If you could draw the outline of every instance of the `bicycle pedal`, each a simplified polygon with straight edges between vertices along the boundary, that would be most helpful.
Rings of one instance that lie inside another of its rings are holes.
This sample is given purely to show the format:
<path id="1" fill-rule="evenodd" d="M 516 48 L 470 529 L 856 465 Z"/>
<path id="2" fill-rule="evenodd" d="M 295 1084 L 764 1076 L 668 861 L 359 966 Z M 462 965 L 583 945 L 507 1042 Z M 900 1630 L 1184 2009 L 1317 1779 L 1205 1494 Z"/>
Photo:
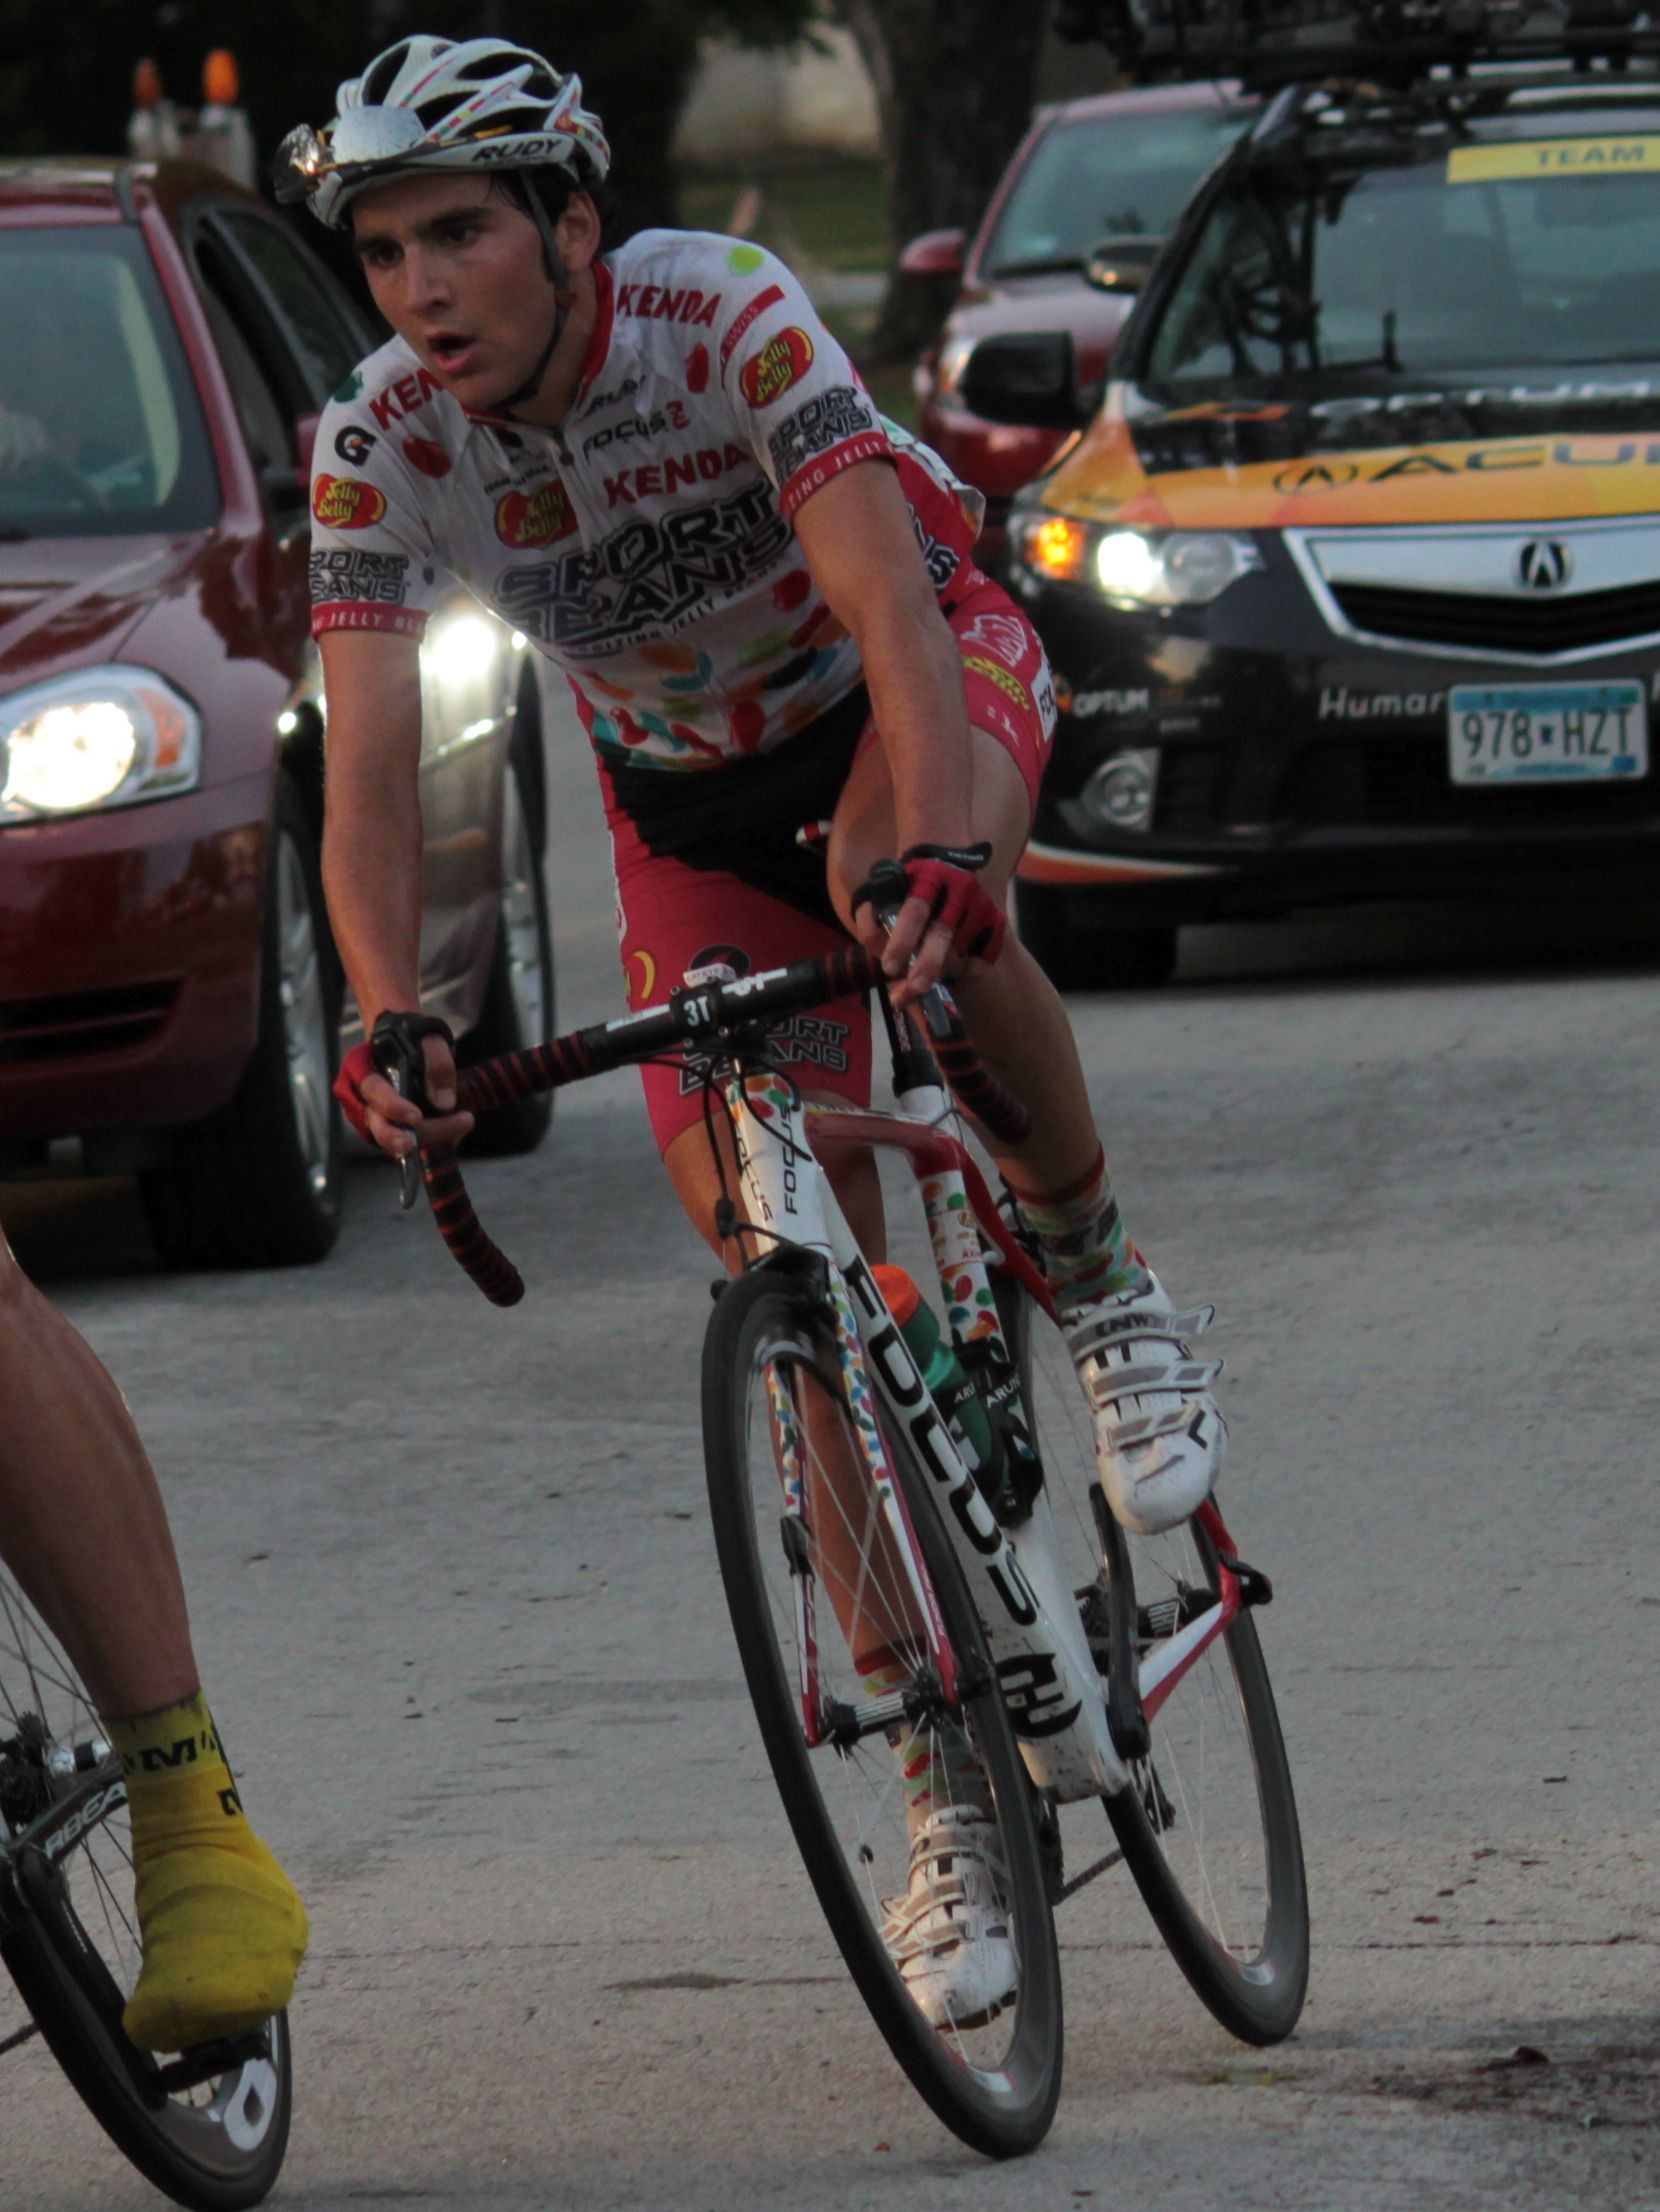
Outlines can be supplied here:
<path id="1" fill-rule="evenodd" d="M 240 2069 L 245 2064 L 271 2058 L 270 2030 L 262 2028 L 248 2034 L 201 2045 L 181 2053 L 179 2057 L 157 2070 L 156 2085 L 165 2095 L 174 2095 Z"/>
<path id="2" fill-rule="evenodd" d="M 1274 1595 L 1271 1581 L 1267 1575 L 1226 1552 L 1218 1552 L 1218 1558 L 1222 1566 L 1235 1575 L 1240 1585 L 1241 1601 L 1247 1608 L 1271 1603 Z"/>

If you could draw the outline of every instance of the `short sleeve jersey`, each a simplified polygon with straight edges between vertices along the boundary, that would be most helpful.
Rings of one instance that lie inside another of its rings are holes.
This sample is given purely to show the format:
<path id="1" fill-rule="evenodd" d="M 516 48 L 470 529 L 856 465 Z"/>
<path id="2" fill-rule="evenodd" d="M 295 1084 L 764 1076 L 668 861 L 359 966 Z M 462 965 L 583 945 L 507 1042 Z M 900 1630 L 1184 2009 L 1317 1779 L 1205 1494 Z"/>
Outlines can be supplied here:
<path id="1" fill-rule="evenodd" d="M 932 452 L 880 416 L 848 359 L 784 264 L 750 243 L 701 233 L 643 232 L 595 267 L 599 315 L 576 400 L 559 432 L 467 412 L 396 338 L 369 358 L 330 404 L 317 433 L 311 566 L 314 631 L 363 627 L 419 636 L 446 568 L 568 675 L 588 734 L 604 759 L 670 771 L 707 769 L 773 746 L 823 715 L 861 680 L 857 648 L 817 592 L 790 522 L 804 499 L 852 465 L 875 458 L 895 465 L 936 592 L 967 576 L 982 503 Z"/>

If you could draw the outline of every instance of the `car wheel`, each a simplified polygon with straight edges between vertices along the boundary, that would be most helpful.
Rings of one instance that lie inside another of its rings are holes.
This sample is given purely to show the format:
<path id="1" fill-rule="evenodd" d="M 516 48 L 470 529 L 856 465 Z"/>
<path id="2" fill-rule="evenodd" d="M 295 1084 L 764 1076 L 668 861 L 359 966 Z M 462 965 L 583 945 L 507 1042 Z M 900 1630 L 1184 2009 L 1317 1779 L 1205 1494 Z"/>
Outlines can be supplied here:
<path id="1" fill-rule="evenodd" d="M 520 745 L 527 741 L 521 736 L 509 755 L 503 789 L 502 879 L 501 910 L 488 985 L 479 1021 L 462 1041 L 460 1057 L 464 1065 L 543 1043 L 552 1033 L 555 1014 L 555 986 L 550 915 L 541 852 Z M 515 1156 L 534 1150 L 543 1139 L 552 1121 L 553 1094 L 542 1092 L 482 1116 L 465 1148 L 472 1156 Z"/>
<path id="2" fill-rule="evenodd" d="M 158 1255 L 170 1267 L 253 1267 L 318 1261 L 332 1248 L 338 1232 L 342 1190 L 341 1117 L 331 1089 L 338 1063 L 339 973 L 326 917 L 316 845 L 302 803 L 287 780 L 279 776 L 272 822 L 262 944 L 259 1031 L 253 1055 L 232 1100 L 205 1120 L 171 1132 L 164 1162 L 140 1177 L 144 1207 Z"/>
<path id="3" fill-rule="evenodd" d="M 1178 953 L 1178 931 L 1174 926 L 1119 930 L 1100 927 L 1063 890 L 1019 882 L 1016 895 L 1016 918 L 1019 937 L 1060 991 L 1149 988 L 1167 983 L 1175 971 Z"/>

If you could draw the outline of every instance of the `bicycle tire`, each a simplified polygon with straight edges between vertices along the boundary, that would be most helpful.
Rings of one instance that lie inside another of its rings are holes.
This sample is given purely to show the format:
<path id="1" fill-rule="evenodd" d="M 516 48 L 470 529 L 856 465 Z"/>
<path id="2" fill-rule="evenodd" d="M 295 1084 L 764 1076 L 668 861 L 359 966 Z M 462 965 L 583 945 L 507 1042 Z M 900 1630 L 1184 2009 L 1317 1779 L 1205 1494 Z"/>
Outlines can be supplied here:
<path id="1" fill-rule="evenodd" d="M 1029 1789 L 968 1588 L 921 1474 L 905 1449 L 889 1446 L 900 1493 L 917 1536 L 947 1641 L 967 1687 L 946 1714 L 968 1733 L 985 1770 L 1008 1872 L 1008 1916 L 1020 1970 L 1015 2000 L 987 2022 L 936 2030 L 909 1994 L 881 1935 L 884 1884 L 903 1892 L 908 1841 L 895 1761 L 901 1747 L 878 1735 L 838 1750 L 806 1742 L 796 1627 L 797 1581 L 810 1581 L 820 1682 L 859 1690 L 844 1625 L 818 1594 L 837 1582 L 823 1543 L 807 1531 L 809 1516 L 782 1513 L 780 1453 L 773 1445 L 777 1385 L 802 1434 L 857 1436 L 825 1311 L 812 1289 L 769 1266 L 724 1287 L 705 1340 L 702 1393 L 707 1480 L 719 1563 L 744 1670 L 769 1762 L 811 1882 L 853 1980 L 899 2065 L 933 2111 L 962 2141 L 992 2157 L 1007 2157 L 1033 2148 L 1049 2128 L 1061 2085 L 1062 2033 L 1059 1967 Z M 936 1755 L 926 1720 L 900 1723 L 905 1758 Z M 885 1587 L 876 1544 L 867 1541 L 858 1556 L 872 1592 Z M 824 1449 L 814 1446 L 819 1498 L 825 1494 Z"/>
<path id="2" fill-rule="evenodd" d="M 1252 1613 L 1243 1609 L 1183 1676 L 1151 1724 L 1148 1754 L 1130 1761 L 1132 1787 L 1103 1800 L 1115 1838 L 1158 1931 L 1193 1990 L 1223 2027 L 1247 2044 L 1270 2045 L 1292 2032 L 1306 1996 L 1310 1942 L 1306 1878 L 1292 1781 L 1269 1676 Z M 1092 1417 L 1059 1329 L 1005 1269 L 992 1275 L 1004 1331 L 1016 1360 L 1064 1561 L 1103 1667 L 1109 1590 L 1115 1573 L 1127 1576 L 1142 1660 L 1182 1623 L 1182 1590 L 1216 1589 L 1217 1557 L 1211 1508 L 1159 1538 L 1134 1537 L 1111 1522 L 1097 1482 Z"/>
<path id="3" fill-rule="evenodd" d="M 277 2180 L 286 2150 L 292 2103 L 291 2054 L 285 2017 L 270 2022 L 268 2056 L 242 2060 L 198 2088 L 166 2095 L 155 2081 L 155 2066 L 130 2046 L 120 2027 L 121 2008 L 137 1974 L 140 1950 L 131 1914 L 131 1859 L 124 1799 L 100 1812 L 51 1869 L 39 1856 L 29 1869 L 15 1868 L 0 1955 L 42 2037 L 92 2116 L 140 2173 L 167 2196 L 196 2212 L 238 2212 L 263 2200 Z M 94 1710 L 68 1662 L 10 1578 L 0 1571 L 0 1836 L 50 1801 L 45 1754 L 73 1746 L 82 1751 L 81 1776 L 105 1768 L 112 1783 L 120 1779 Z"/>

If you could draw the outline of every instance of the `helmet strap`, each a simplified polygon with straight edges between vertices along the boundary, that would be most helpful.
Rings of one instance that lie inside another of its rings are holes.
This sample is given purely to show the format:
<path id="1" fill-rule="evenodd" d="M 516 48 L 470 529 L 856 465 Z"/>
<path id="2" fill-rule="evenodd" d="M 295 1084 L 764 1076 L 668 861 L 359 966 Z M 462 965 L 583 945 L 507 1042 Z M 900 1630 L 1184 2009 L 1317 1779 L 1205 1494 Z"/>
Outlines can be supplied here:
<path id="1" fill-rule="evenodd" d="M 537 192 L 528 184 L 523 187 L 523 203 L 541 238 L 545 271 L 554 287 L 554 318 L 548 339 L 534 367 L 523 383 L 496 405 L 503 412 L 536 397 L 566 323 L 567 314 L 576 299 L 570 276 L 562 261 L 553 224 Z"/>

